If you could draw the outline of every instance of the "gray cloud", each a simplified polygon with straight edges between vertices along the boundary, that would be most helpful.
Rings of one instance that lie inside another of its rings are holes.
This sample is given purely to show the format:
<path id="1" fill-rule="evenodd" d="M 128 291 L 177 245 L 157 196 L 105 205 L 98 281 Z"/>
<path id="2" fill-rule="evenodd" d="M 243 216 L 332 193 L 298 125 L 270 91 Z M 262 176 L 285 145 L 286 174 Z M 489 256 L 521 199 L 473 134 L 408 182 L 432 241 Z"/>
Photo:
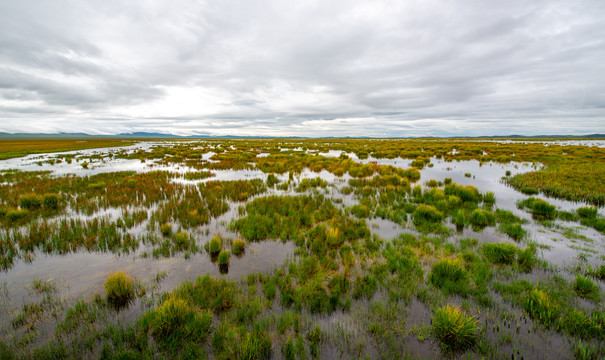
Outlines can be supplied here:
<path id="1" fill-rule="evenodd" d="M 546 133 L 577 134 L 605 131 L 605 3 L 597 0 L 488 2 L 484 1 L 316 1 L 294 2 L 275 0 L 202 2 L 193 0 L 130 2 L 21 1 L 0 3 L 0 132 L 65 132 L 114 133 L 136 131 L 154 131 L 224 135 L 381 136 L 537 134 Z"/>

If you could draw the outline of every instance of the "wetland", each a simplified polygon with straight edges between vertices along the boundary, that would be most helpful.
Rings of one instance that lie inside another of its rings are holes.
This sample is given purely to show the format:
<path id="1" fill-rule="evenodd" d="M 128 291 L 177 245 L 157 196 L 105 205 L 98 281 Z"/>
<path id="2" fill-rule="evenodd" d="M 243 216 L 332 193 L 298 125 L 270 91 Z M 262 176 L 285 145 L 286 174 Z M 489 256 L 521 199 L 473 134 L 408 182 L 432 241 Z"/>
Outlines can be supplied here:
<path id="1" fill-rule="evenodd" d="M 0 154 L 0 359 L 106 358 L 329 359 L 375 358 L 598 359 L 605 357 L 605 141 L 420 139 L 205 139 L 199 140 L 52 142 L 2 141 Z"/>

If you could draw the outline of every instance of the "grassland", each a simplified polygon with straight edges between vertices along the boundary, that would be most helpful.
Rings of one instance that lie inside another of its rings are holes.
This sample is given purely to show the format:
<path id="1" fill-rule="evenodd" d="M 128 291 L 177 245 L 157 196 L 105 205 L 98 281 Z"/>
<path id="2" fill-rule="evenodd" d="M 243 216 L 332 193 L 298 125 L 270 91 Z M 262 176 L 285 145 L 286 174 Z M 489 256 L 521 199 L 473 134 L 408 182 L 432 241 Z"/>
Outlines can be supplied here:
<path id="1" fill-rule="evenodd" d="M 0 358 L 120 358 L 306 359 L 311 358 L 464 358 L 513 359 L 538 357 L 592 359 L 605 357 L 604 272 L 602 241 L 605 221 L 597 208 L 583 203 L 565 211 L 540 198 L 526 197 L 513 208 L 500 208 L 496 193 L 473 186 L 474 174 L 464 175 L 464 185 L 451 180 L 421 179 L 421 169 L 429 169 L 437 159 L 452 162 L 476 160 L 485 165 L 526 161 L 547 166 L 531 174 L 552 171 L 556 167 L 592 165 L 596 172 L 602 171 L 603 149 L 557 145 L 429 140 L 294 140 L 275 139 L 177 142 L 129 152 L 120 150 L 92 157 L 75 155 L 73 160 L 95 166 L 122 160 L 138 160 L 151 166 L 148 172 L 125 171 L 53 176 L 51 170 L 30 172 L 8 170 L 0 172 L 0 266 L 10 280 L 13 268 L 27 264 L 35 268 L 39 256 L 67 257 L 75 253 L 86 252 L 133 258 L 144 265 L 145 275 L 136 276 L 121 268 L 114 269 L 76 300 L 64 295 L 65 287 L 49 273 L 46 279 L 27 279 L 27 294 L 21 303 L 12 301 L 7 287 L 1 298 Z M 548 245 L 536 241 L 535 232 L 552 234 L 565 233 L 570 245 L 595 251 L 602 263 L 589 265 L 581 251 L 569 266 L 555 266 L 542 256 Z M 256 243 L 293 244 L 293 253 L 272 269 L 247 272 L 239 278 L 229 277 L 229 270 L 248 256 L 273 256 L 254 252 Z M 199 273 L 192 280 L 179 279 L 182 274 L 148 273 L 161 259 L 206 263 L 217 272 Z M 590 174 L 573 180 L 557 197 L 569 198 L 571 191 L 584 190 L 571 200 L 583 200 L 598 206 L 601 188 Z M 559 180 L 545 176 L 544 184 L 517 183 L 523 175 L 504 178 L 517 189 L 532 187 L 534 195 Z M 379 235 L 380 223 L 396 230 L 390 238 Z M 402 159 L 401 165 L 381 164 L 378 159 Z M 216 180 L 227 171 L 244 179 Z M 187 169 L 175 173 L 176 165 Z M 328 151 L 343 151 L 327 157 Z"/>
<path id="2" fill-rule="evenodd" d="M 136 142 L 132 140 L 114 139 L 90 139 L 50 140 L 46 139 L 34 140 L 27 139 L 21 140 L 10 140 L 0 139 L 0 160 L 2 160 L 34 154 L 70 151 L 87 149 L 111 147 L 132 145 Z"/>

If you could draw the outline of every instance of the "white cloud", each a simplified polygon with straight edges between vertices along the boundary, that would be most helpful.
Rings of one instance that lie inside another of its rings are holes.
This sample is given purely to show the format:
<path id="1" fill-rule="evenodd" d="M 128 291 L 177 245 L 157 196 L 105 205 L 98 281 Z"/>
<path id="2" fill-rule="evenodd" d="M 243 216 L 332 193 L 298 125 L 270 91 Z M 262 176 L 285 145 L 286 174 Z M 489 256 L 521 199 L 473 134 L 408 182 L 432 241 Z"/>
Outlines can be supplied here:
<path id="1" fill-rule="evenodd" d="M 152 0 L 120 3 L 25 0 L 0 2 L 0 132 L 75 131 L 113 133 L 135 131 L 161 131 L 181 134 L 198 133 L 224 135 L 383 136 L 535 134 L 549 132 L 576 134 L 605 131 L 605 22 L 605 6 L 600 0 L 541 0 L 532 2 L 513 0 L 505 2 L 416 0 L 412 1 L 286 1 L 280 0 L 236 1 Z"/>

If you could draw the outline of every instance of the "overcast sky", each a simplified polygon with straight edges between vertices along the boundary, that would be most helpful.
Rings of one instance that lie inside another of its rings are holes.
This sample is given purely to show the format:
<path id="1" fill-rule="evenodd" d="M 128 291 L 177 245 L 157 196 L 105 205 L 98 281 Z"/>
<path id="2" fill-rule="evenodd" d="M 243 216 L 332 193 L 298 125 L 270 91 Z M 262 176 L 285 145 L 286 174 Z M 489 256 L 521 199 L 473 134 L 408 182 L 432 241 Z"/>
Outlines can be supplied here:
<path id="1" fill-rule="evenodd" d="M 218 0 L 209 2 L 180 0 L 118 1 L 0 0 L 0 132 L 80 132 L 106 134 L 142 131 L 182 134 L 288 136 L 423 136 L 533 134 L 585 134 L 605 131 L 605 0 L 510 0 L 286 1 Z"/>

